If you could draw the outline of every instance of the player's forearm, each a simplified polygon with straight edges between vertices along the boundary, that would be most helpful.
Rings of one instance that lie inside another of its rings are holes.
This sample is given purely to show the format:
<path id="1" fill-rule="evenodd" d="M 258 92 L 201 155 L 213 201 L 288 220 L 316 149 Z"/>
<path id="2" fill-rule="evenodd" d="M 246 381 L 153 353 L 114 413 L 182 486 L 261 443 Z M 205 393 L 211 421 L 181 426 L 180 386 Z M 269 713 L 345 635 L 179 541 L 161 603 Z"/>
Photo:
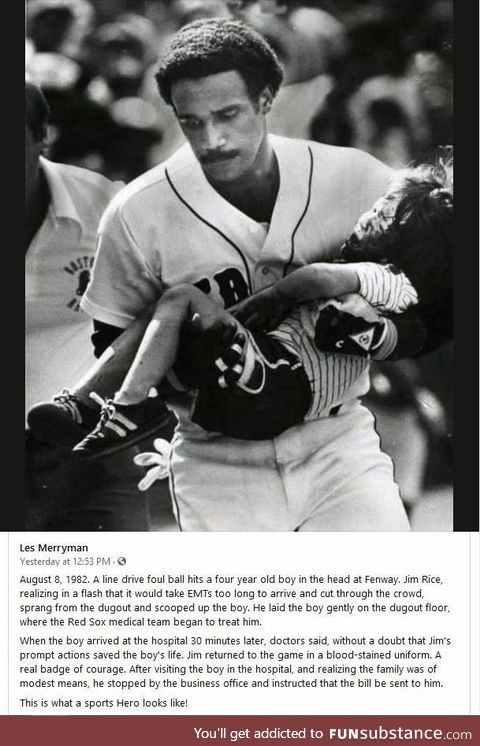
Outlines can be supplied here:
<path id="1" fill-rule="evenodd" d="M 360 285 L 358 275 L 354 264 L 337 264 L 315 263 L 296 270 L 286 277 L 276 283 L 275 290 L 281 297 L 293 301 L 304 301 L 318 299 L 328 299 L 349 293 L 358 292 Z"/>

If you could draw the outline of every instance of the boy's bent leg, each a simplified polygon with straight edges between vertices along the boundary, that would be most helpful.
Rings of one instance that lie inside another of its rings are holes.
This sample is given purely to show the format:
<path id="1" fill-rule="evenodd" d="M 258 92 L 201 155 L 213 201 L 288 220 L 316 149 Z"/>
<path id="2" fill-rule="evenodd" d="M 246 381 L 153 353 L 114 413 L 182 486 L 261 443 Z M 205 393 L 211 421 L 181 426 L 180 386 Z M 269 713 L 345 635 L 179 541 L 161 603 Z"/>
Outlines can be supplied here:
<path id="1" fill-rule="evenodd" d="M 139 345 L 150 321 L 150 313 L 132 322 L 112 343 L 104 352 L 95 364 L 79 382 L 72 388 L 72 393 L 86 405 L 91 405 L 89 394 L 93 391 L 103 398 L 111 398 L 122 383 L 135 357 Z"/>
<path id="2" fill-rule="evenodd" d="M 149 320 L 148 315 L 133 322 L 105 351 L 99 359 L 73 388 L 65 390 L 50 401 L 37 403 L 28 414 L 28 425 L 38 441 L 71 448 L 85 437 L 96 425 L 100 416 L 100 406 L 101 400 L 111 398 L 123 380 L 132 362 Z M 93 401 L 92 394 L 97 394 L 100 400 Z"/>
<path id="3" fill-rule="evenodd" d="M 220 308 L 196 287 L 189 285 L 179 285 L 166 291 L 158 303 L 139 346 L 135 357 L 115 400 L 126 405 L 136 404 L 146 398 L 150 389 L 162 381 L 174 364 L 177 358 L 182 330 L 186 323 L 194 317 L 199 319 L 201 332 L 208 329 L 231 318 L 227 312 Z"/>

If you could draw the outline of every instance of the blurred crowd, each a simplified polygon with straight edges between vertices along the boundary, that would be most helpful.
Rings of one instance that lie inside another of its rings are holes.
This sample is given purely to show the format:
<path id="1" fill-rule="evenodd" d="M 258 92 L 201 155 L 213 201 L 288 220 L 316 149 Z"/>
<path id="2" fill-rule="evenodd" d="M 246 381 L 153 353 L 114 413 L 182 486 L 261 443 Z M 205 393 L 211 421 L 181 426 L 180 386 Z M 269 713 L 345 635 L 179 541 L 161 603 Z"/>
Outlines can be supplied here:
<path id="1" fill-rule="evenodd" d="M 338 145 L 352 145 L 371 152 L 393 167 L 429 157 L 437 146 L 451 142 L 452 106 L 452 0 L 404 0 L 395 3 L 382 0 L 284 0 L 116 0 L 27 0 L 26 68 L 43 89 L 54 114 L 50 150 L 51 159 L 90 167 L 114 179 L 128 181 L 171 154 L 181 141 L 181 134 L 168 107 L 161 103 L 153 78 L 156 59 L 174 32 L 189 21 L 208 16 L 232 16 L 247 21 L 268 38 L 283 62 L 287 79 L 271 116 L 270 130 L 279 134 L 303 137 Z"/>
<path id="2" fill-rule="evenodd" d="M 153 76 L 158 56 L 170 38 L 181 26 L 200 17 L 227 16 L 244 20 L 266 36 L 279 55 L 285 70 L 285 82 L 270 114 L 270 131 L 279 134 L 362 148 L 394 168 L 435 157 L 440 147 L 452 142 L 452 0 L 217 0 L 26 0 L 26 69 L 31 78 L 42 87 L 52 111 L 49 150 L 51 160 L 83 166 L 125 183 L 169 156 L 184 141 L 171 109 L 160 100 Z M 452 351 L 449 347 L 415 362 L 392 364 L 373 370 L 371 402 L 394 452 L 402 442 L 410 445 L 398 455 L 398 470 L 404 469 L 412 502 L 420 488 L 451 482 L 451 448 L 452 413 L 451 390 Z"/>

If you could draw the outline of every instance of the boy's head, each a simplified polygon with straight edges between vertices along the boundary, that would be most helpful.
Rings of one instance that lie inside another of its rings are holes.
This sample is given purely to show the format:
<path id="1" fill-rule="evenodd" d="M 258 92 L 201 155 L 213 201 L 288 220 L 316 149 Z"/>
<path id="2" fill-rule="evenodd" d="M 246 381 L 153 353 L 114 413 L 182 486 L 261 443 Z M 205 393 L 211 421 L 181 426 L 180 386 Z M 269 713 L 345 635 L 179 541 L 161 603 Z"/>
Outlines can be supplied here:
<path id="1" fill-rule="evenodd" d="M 439 285 L 443 287 L 450 282 L 453 264 L 453 157 L 430 165 L 421 165 L 404 169 L 397 174 L 386 194 L 376 202 L 372 209 L 360 217 L 353 231 L 342 248 L 342 257 L 347 261 L 359 261 L 363 260 L 386 261 L 395 265 L 406 273 L 419 290 L 423 290 L 423 296 L 430 288 L 433 294 Z"/>

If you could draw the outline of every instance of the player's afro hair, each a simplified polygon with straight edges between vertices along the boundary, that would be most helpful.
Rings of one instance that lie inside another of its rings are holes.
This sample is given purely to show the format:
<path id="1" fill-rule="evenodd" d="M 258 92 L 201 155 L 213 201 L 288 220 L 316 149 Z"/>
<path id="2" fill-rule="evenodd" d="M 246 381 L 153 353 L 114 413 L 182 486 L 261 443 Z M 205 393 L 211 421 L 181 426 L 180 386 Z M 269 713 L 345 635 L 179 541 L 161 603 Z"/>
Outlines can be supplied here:
<path id="1" fill-rule="evenodd" d="M 26 123 L 30 129 L 33 137 L 37 142 L 43 140 L 46 135 L 48 121 L 50 114 L 50 110 L 45 97 L 41 89 L 29 80 L 25 80 L 25 119 Z"/>
<path id="2" fill-rule="evenodd" d="M 453 157 L 451 152 L 445 157 L 439 157 L 435 164 L 424 164 L 406 168 L 398 172 L 387 193 L 396 203 L 393 220 L 386 225 L 371 229 L 357 245 L 348 238 L 341 255 L 346 261 L 386 260 L 404 271 L 417 289 L 421 301 L 429 301 L 441 291 L 451 287 L 453 270 Z"/>
<path id="3" fill-rule="evenodd" d="M 162 97 L 168 104 L 172 104 L 171 92 L 172 84 L 181 79 L 196 79 L 231 70 L 236 70 L 242 75 L 251 98 L 256 101 L 260 93 L 265 87 L 269 86 L 273 96 L 277 92 L 283 78 L 283 72 L 277 56 L 266 40 L 257 32 L 243 23 L 222 18 L 198 20 L 183 27 L 174 37 L 168 49 L 161 60 L 159 69 L 155 77 Z"/>

